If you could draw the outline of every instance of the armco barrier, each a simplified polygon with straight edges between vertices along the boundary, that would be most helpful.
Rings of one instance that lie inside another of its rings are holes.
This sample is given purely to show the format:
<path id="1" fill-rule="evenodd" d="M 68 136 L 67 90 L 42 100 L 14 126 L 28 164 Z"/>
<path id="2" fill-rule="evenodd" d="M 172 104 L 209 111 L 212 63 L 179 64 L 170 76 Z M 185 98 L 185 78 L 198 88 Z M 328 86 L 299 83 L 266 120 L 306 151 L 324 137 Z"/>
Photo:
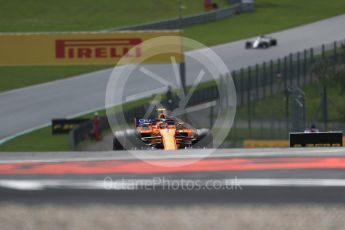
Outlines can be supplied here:
<path id="1" fill-rule="evenodd" d="M 170 29 L 174 29 L 191 25 L 211 22 L 217 20 L 223 19 L 243 12 L 254 11 L 254 3 L 238 3 L 223 9 L 214 10 L 209 12 L 190 16 L 185 16 L 180 18 L 176 18 L 172 19 L 159 21 L 151 23 L 148 23 L 131 26 L 116 28 L 111 28 L 106 31 L 141 30 L 147 30 Z"/>

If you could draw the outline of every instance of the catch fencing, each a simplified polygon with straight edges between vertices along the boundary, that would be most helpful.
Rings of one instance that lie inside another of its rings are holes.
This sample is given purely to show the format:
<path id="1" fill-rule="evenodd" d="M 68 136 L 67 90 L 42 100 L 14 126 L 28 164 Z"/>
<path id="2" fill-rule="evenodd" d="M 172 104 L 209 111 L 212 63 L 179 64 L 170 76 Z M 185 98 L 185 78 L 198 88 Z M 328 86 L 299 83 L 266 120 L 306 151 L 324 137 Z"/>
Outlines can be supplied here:
<path id="1" fill-rule="evenodd" d="M 291 131 L 304 131 L 312 122 L 321 129 L 328 130 L 345 130 L 345 124 L 337 122 L 321 121 L 317 120 L 307 121 L 306 114 L 306 107 L 308 103 L 304 98 L 305 96 L 302 87 L 313 83 L 320 85 L 329 78 L 334 77 L 334 73 L 345 68 L 345 40 L 342 40 L 290 54 L 284 57 L 268 61 L 232 72 L 232 76 L 236 87 L 237 93 L 238 107 L 240 111 L 236 117 L 233 129 L 230 134 L 228 144 L 232 146 L 237 146 L 241 144 L 243 139 L 288 139 L 288 133 Z M 274 114 L 267 112 L 267 116 L 263 116 L 262 111 L 255 111 L 260 99 L 270 98 L 274 97 L 280 101 L 279 111 Z M 328 109 L 325 107 L 321 109 Z"/>
<path id="2" fill-rule="evenodd" d="M 226 141 L 222 146 L 227 147 L 242 146 L 243 139 L 288 139 L 289 132 L 294 131 L 303 131 L 312 124 L 316 125 L 320 130 L 345 130 L 345 123 L 316 119 L 312 120 L 308 120 L 306 116 L 306 107 L 309 102 L 305 100 L 305 94 L 301 88 L 316 82 L 320 87 L 320 94 L 318 97 L 322 98 L 321 89 L 322 82 L 334 76 L 334 74 L 325 73 L 325 71 L 335 72 L 345 69 L 345 40 L 342 40 L 290 54 L 284 57 L 239 69 L 230 73 L 236 87 L 237 95 L 237 112 L 232 129 Z M 215 85 L 201 91 L 197 92 L 192 96 L 191 101 L 195 104 L 219 100 L 217 90 L 217 86 Z M 205 111 L 203 116 L 196 112 L 191 119 L 197 124 L 211 125 L 215 118 L 207 115 L 211 113 L 218 114 L 220 104 L 211 110 Z M 271 112 L 269 106 L 266 107 L 268 111 L 257 111 L 257 107 L 263 107 L 259 100 L 273 98 L 279 102 L 273 100 L 274 106 L 276 111 Z M 319 113 L 324 115 L 328 107 L 323 107 Z M 226 78 L 230 76 L 223 76 Z"/>

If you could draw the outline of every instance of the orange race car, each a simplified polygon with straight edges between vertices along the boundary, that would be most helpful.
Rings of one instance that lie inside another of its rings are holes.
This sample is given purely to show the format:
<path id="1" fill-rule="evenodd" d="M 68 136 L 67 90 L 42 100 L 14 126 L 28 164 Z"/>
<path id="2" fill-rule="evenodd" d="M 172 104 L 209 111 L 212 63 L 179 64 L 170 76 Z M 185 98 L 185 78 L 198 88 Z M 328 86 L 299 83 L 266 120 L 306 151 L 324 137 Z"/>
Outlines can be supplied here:
<path id="1" fill-rule="evenodd" d="M 138 149 L 155 149 L 174 150 L 188 148 L 212 148 L 213 142 L 213 136 L 209 129 L 196 129 L 189 127 L 184 123 L 173 117 L 167 117 L 165 109 L 158 109 L 158 118 L 149 118 L 135 119 L 135 123 L 136 129 L 130 129 L 122 131 L 117 131 L 113 140 L 113 150 Z"/>

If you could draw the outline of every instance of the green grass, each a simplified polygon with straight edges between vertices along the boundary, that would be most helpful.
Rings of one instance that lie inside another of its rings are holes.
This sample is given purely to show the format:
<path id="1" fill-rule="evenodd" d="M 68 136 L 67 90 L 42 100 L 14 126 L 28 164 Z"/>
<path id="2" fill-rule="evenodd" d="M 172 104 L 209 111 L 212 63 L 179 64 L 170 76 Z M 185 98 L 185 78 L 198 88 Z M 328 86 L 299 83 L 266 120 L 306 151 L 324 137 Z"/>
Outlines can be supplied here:
<path id="1" fill-rule="evenodd" d="M 250 139 L 265 139 L 270 140 L 289 139 L 288 134 L 286 130 L 285 130 L 283 126 L 281 129 L 277 129 L 273 130 L 268 128 L 261 128 L 263 129 L 256 128 L 252 128 L 251 130 L 247 128 L 232 128 L 230 133 L 226 139 L 227 141 L 240 142 L 240 144 L 243 140 Z"/>
<path id="2" fill-rule="evenodd" d="M 178 16 L 178 0 L 77 0 L 46 0 L 42 1 L 36 0 L 13 0 L 9 1 L 5 0 L 0 0 L 0 32 L 22 32 L 45 31 L 84 31 L 97 30 L 136 24 L 171 18 Z M 181 14 L 188 15 L 203 12 L 203 5 L 201 0 L 184 0 L 182 4 L 186 7 Z M 217 0 L 221 7 L 227 5 L 227 0 Z"/>
<path id="3" fill-rule="evenodd" d="M 5 144 L 0 145 L 0 151 L 66 151 L 70 150 L 68 136 L 64 135 L 51 135 L 51 127 L 47 127 L 38 130 L 18 137 L 5 143 Z"/>
<path id="4" fill-rule="evenodd" d="M 277 94 L 277 95 L 258 101 L 252 105 L 253 113 L 253 119 L 285 119 L 285 95 L 282 93 Z M 345 95 L 342 91 L 339 77 L 331 80 L 329 80 L 326 85 L 327 87 L 328 109 L 329 121 L 334 122 L 340 122 L 345 123 L 345 106 L 344 99 Z M 301 88 L 305 94 L 306 116 L 307 121 L 310 123 L 318 121 L 321 122 L 322 120 L 320 104 L 321 100 L 321 85 L 318 83 L 314 83 L 309 85 Z M 248 113 L 247 106 L 244 106 L 237 109 L 237 116 L 243 118 L 247 118 Z M 291 99 L 290 97 L 289 112 L 291 117 Z M 339 76 L 342 80 L 344 82 L 345 75 Z"/>
<path id="5" fill-rule="evenodd" d="M 32 66 L 28 67 L 0 67 L 0 92 L 36 84 L 67 78 L 73 76 L 80 74 L 94 71 L 106 68 L 111 66 Z"/>
<path id="6" fill-rule="evenodd" d="M 178 0 L 100 0 L 96 1 L 90 0 L 72 0 L 74 1 L 62 0 L 58 1 L 54 0 L 36 1 L 38 0 L 12 0 L 10 1 L 0 0 L 0 32 L 21 32 L 44 31 L 84 31 L 97 30 L 115 27 L 119 27 L 176 17 L 178 16 Z M 256 0 L 256 9 L 254 13 L 246 14 L 206 25 L 194 26 L 186 29 L 186 35 L 195 38 L 204 40 L 206 44 L 215 44 L 262 33 L 266 33 L 290 27 L 340 14 L 345 12 L 345 2 L 341 0 L 262 0 Z M 203 5 L 201 0 L 183 0 L 184 9 L 182 15 L 188 15 L 203 12 Z M 218 0 L 217 3 L 222 7 L 227 5 L 228 0 Z"/>

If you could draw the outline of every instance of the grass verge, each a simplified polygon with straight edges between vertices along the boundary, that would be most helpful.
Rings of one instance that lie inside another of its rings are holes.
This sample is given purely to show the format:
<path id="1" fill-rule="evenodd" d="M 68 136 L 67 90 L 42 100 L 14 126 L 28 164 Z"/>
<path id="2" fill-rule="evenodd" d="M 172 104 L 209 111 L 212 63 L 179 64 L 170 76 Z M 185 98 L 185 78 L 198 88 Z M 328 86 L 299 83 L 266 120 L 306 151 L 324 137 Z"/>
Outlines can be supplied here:
<path id="1" fill-rule="evenodd" d="M 42 1 L 28 0 L 24 1 L 20 0 L 13 0 L 9 1 L 1 1 L 0 16 L 0 27 L 1 32 L 23 32 L 46 31 L 87 31 L 98 30 L 142 23 L 171 18 L 178 17 L 179 13 L 179 8 L 178 1 L 162 0 L 128 0 L 124 1 L 116 0 L 100 0 L 96 1 L 92 0 L 58 0 L 48 0 Z M 199 0 L 183 1 L 184 8 L 181 14 L 188 15 L 203 12 L 203 2 Z M 217 0 L 220 7 L 228 5 L 228 0 Z"/>
<path id="2" fill-rule="evenodd" d="M 70 147 L 68 137 L 65 135 L 52 135 L 51 132 L 51 126 L 44 128 L 25 134 L 7 142 L 1 145 L 0 146 L 0 151 L 11 151 L 15 152 L 28 151 L 66 151 L 70 150 Z"/>
<path id="3" fill-rule="evenodd" d="M 0 67 L 0 92 L 28 86 L 62 79 L 81 74 L 107 68 L 111 66 L 32 66 L 28 67 Z"/>

